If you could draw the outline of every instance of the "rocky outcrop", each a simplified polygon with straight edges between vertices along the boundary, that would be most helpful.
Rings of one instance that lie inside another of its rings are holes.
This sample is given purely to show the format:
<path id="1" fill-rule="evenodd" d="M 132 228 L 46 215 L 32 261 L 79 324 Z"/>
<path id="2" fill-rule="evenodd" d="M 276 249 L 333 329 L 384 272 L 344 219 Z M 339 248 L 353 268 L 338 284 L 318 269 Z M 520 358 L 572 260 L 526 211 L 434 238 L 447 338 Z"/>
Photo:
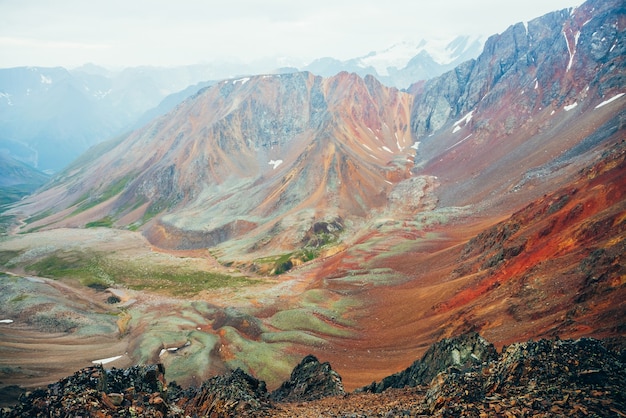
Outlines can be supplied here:
<path id="1" fill-rule="evenodd" d="M 84 369 L 45 388 L 26 393 L 20 397 L 20 403 L 10 411 L 0 412 L 0 416 L 15 417 L 56 417 L 79 416 L 104 416 L 120 409 L 125 412 L 122 416 L 131 416 L 130 411 L 149 417 L 162 417 L 169 414 L 170 406 L 166 401 L 168 388 L 163 375 L 164 371 L 161 365 L 136 366 L 126 369 L 117 369 L 105 370 L 101 365 Z M 174 393 L 180 388 L 173 384 Z"/>
<path id="2" fill-rule="evenodd" d="M 332 369 L 329 363 L 320 363 L 316 357 L 309 355 L 304 358 L 299 365 L 295 367 L 289 380 L 285 382 L 276 390 L 271 394 L 271 398 L 278 402 L 293 402 L 310 401 L 330 396 L 341 395 L 345 393 L 343 386 L 341 377 Z"/>
<path id="3" fill-rule="evenodd" d="M 200 416 L 221 417 L 244 416 L 251 414 L 259 417 L 263 411 L 267 411 L 270 406 L 265 383 L 247 374 L 240 369 L 234 371 L 224 376 L 217 376 L 208 380 L 199 389 L 192 388 L 185 392 L 176 403 L 180 409 L 185 412 L 183 416 Z"/>
<path id="4" fill-rule="evenodd" d="M 626 403 L 625 365 L 618 360 L 614 353 L 608 351 L 599 340 L 583 338 L 578 340 L 545 340 L 517 343 L 503 349 L 501 357 L 484 368 L 475 368 L 466 373 L 446 372 L 441 374 L 431 383 L 426 395 L 426 401 L 430 412 L 448 416 L 463 415 L 468 413 L 479 415 L 483 409 L 496 413 L 507 410 L 516 416 L 520 414 L 539 413 L 554 415 L 594 416 L 620 416 Z"/>
<path id="5" fill-rule="evenodd" d="M 560 106 L 574 102 L 578 94 L 588 89 L 603 97 L 625 84 L 624 73 L 626 46 L 623 21 L 625 11 L 620 0 L 591 0 L 572 10 L 563 10 L 550 13 L 525 23 L 519 23 L 488 39 L 480 56 L 475 60 L 468 61 L 448 72 L 421 85 L 409 89 L 416 93 L 412 112 L 411 125 L 416 138 L 423 138 L 443 127 L 448 122 L 459 118 L 473 110 L 480 113 L 498 112 L 492 107 L 500 105 L 506 96 L 523 91 L 510 105 L 510 115 L 528 114 L 551 105 Z M 478 126 L 487 123 L 489 118 L 478 117 L 473 123 Z M 518 125 L 527 118 L 518 118 L 513 124 Z"/>
<path id="6" fill-rule="evenodd" d="M 504 348 L 501 354 L 496 353 L 492 346 L 476 334 L 469 334 L 437 343 L 430 348 L 424 358 L 402 373 L 384 379 L 376 386 L 372 385 L 363 389 L 370 390 L 383 387 L 383 382 L 398 382 L 398 386 L 420 386 L 425 392 L 422 405 L 401 412 L 413 416 L 424 414 L 435 416 L 498 416 L 506 410 L 514 416 L 532 416 L 536 414 L 547 414 L 551 416 L 620 416 L 626 405 L 626 366 L 620 359 L 621 352 L 616 341 L 608 342 L 616 345 L 617 350 L 608 350 L 602 341 L 589 338 L 574 340 L 545 340 L 516 343 Z M 475 340 L 489 348 L 483 362 L 466 362 L 463 367 L 445 367 L 447 355 L 443 355 L 444 362 L 432 361 L 445 353 L 454 353 L 459 344 L 467 349 L 474 345 L 466 343 Z M 418 369 L 428 371 L 420 373 L 411 373 L 418 378 L 408 378 L 411 372 Z"/>
<path id="7" fill-rule="evenodd" d="M 162 378 L 162 368 L 158 365 L 106 371 L 100 367 L 87 368 L 44 389 L 37 390 L 22 396 L 17 407 L 0 411 L 0 416 L 13 417 L 116 416 L 178 417 L 195 416 L 225 417 L 240 416 L 262 417 L 373 416 L 433 416 L 440 417 L 463 416 L 508 416 L 622 416 L 626 406 L 626 366 L 620 359 L 623 341 L 611 340 L 607 342 L 616 350 L 608 350 L 602 341 L 589 338 L 574 340 L 545 340 L 516 343 L 504 348 L 499 356 L 492 345 L 477 334 L 472 333 L 441 341 L 432 346 L 423 357 L 403 374 L 412 376 L 404 381 L 410 388 L 398 389 L 388 386 L 383 392 L 374 394 L 361 391 L 345 395 L 339 374 L 331 370 L 329 363 L 320 363 L 314 356 L 306 356 L 293 371 L 290 379 L 269 395 L 264 383 L 238 369 L 226 375 L 211 378 L 200 386 L 183 390 L 174 383 L 167 385 Z"/>
<path id="8" fill-rule="evenodd" d="M 389 388 L 400 388 L 427 384 L 439 373 L 451 369 L 459 373 L 469 370 L 484 363 L 494 360 L 498 356 L 495 347 L 475 332 L 448 339 L 444 339 L 430 347 L 421 359 L 416 361 L 408 368 L 403 371 L 385 378 L 379 382 L 374 382 L 370 385 L 363 388 L 362 390 L 376 393 L 380 393 Z"/>
<path id="9" fill-rule="evenodd" d="M 601 341 L 589 338 L 583 338 L 576 340 L 545 340 L 517 343 L 504 348 L 500 359 L 494 366 L 489 376 L 486 380 L 487 393 L 513 394 L 534 383 L 560 387 L 562 389 L 572 389 L 578 386 L 590 385 L 600 387 L 618 387 L 625 384 L 621 377 L 624 372 L 624 365 L 616 358 L 615 353 L 609 352 Z M 620 398 L 626 401 L 626 392 L 621 392 Z"/>

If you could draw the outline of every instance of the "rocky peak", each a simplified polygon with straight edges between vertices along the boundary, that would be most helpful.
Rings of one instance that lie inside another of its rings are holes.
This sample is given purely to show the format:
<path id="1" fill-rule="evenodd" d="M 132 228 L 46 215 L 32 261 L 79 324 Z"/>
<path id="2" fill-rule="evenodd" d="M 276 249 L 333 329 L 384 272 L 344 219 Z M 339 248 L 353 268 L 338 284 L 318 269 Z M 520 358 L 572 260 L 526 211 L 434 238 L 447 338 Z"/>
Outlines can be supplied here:
<path id="1" fill-rule="evenodd" d="M 120 221 L 116 226 L 134 225 L 144 227 L 145 234 L 154 244 L 182 249 L 215 246 L 241 236 L 253 237 L 244 252 L 264 247 L 278 234 L 275 244 L 290 251 L 305 239 L 306 231 L 316 222 L 325 219 L 363 217 L 383 205 L 393 183 L 409 177 L 413 142 L 409 130 L 410 95 L 385 86 L 371 76 L 364 78 L 344 72 L 327 79 L 304 73 L 254 76 L 222 81 L 203 90 L 180 105 L 169 114 L 134 132 L 67 176 L 61 176 L 47 194 L 49 204 L 59 210 L 74 206 L 72 213 L 81 216 L 58 219 L 65 225 L 82 226 L 86 220 L 100 219 L 104 210 Z M 105 179 L 97 174 L 107 171 L 113 174 Z"/>
<path id="2" fill-rule="evenodd" d="M 426 398 L 430 413 L 451 416 L 480 414 L 479 403 L 488 403 L 492 413 L 507 410 L 517 415 L 524 410 L 547 413 L 557 416 L 576 415 L 620 416 L 616 411 L 623 408 L 626 401 L 624 394 L 624 364 L 619 361 L 614 353 L 607 350 L 601 341 L 588 338 L 575 340 L 545 340 L 517 343 L 503 349 L 503 354 L 482 369 L 475 368 L 465 373 L 445 372 L 437 376 L 430 384 Z M 606 394 L 612 400 L 598 399 Z"/>
<path id="3" fill-rule="evenodd" d="M 259 414 L 270 407 L 265 382 L 260 381 L 244 372 L 239 368 L 225 375 L 214 377 L 205 382 L 198 388 L 192 388 L 181 394 L 175 401 L 179 409 L 183 411 L 185 416 L 204 416 L 219 417 L 244 416 L 250 413 Z"/>
<path id="4" fill-rule="evenodd" d="M 494 346 L 476 333 L 463 334 L 456 337 L 442 340 L 432 345 L 420 360 L 416 360 L 411 366 L 403 371 L 387 377 L 380 382 L 374 382 L 370 385 L 363 388 L 364 391 L 379 393 L 389 388 L 400 388 L 408 386 L 416 386 L 429 383 L 435 376 L 441 372 L 451 369 L 461 372 L 466 371 L 478 365 L 491 361 L 497 357 L 497 352 Z"/>
<path id="5" fill-rule="evenodd" d="M 601 97 L 623 85 L 624 71 L 615 71 L 616 66 L 623 67 L 626 44 L 624 42 L 624 11 L 619 0 L 603 1 L 592 0 L 575 9 L 553 12 L 525 23 L 515 24 L 500 34 L 494 35 L 488 39 L 480 56 L 437 78 L 427 81 L 417 94 L 412 113 L 412 129 L 417 138 L 422 138 L 444 126 L 450 119 L 454 120 L 475 109 L 479 112 L 488 112 L 490 107 L 500 104 L 505 95 L 524 90 L 527 94 L 514 104 L 518 111 L 533 112 L 542 106 L 570 104 L 585 89 L 594 90 Z"/>
<path id="6" fill-rule="evenodd" d="M 474 332 L 441 341 L 430 348 L 421 361 L 431 369 L 407 384 L 413 388 L 397 389 L 389 387 L 382 393 L 345 393 L 339 375 L 326 363 L 320 363 L 314 356 L 307 356 L 294 368 L 290 379 L 269 395 L 263 382 L 238 369 L 221 376 L 215 376 L 201 385 L 184 390 L 174 383 L 166 385 L 162 377 L 162 368 L 158 365 L 106 371 L 99 367 L 84 369 L 57 383 L 22 396 L 17 407 L 0 410 L 0 415 L 8 417 L 37 416 L 117 416 L 176 417 L 199 416 L 223 417 L 242 416 L 260 417 L 333 416 L 500 416 L 505 413 L 516 416 L 620 416 L 626 405 L 626 369 L 615 352 L 607 349 L 602 341 L 589 338 L 574 340 L 547 340 L 520 342 L 503 348 L 502 354 L 498 355 L 491 344 Z M 623 347 L 623 341 L 611 341 L 612 345 Z"/>
<path id="7" fill-rule="evenodd" d="M 285 382 L 270 395 L 272 399 L 279 402 L 308 401 L 319 399 L 330 396 L 345 394 L 341 377 L 333 370 L 328 362 L 320 363 L 316 357 L 312 355 L 308 355 L 294 369 L 289 380 Z"/>
<path id="8" fill-rule="evenodd" d="M 502 392 L 518 390 L 522 387 L 540 381 L 565 388 L 581 384 L 604 385 L 615 385 L 621 383 L 615 380 L 623 371 L 624 365 L 619 362 L 614 353 L 608 351 L 600 340 L 588 338 L 583 338 L 576 340 L 543 340 L 517 343 L 503 348 L 501 358 L 493 369 L 493 374 L 486 380 L 490 392 Z"/>
<path id="9" fill-rule="evenodd" d="M 106 370 L 100 365 L 83 369 L 55 383 L 49 385 L 47 389 L 39 389 L 26 393 L 20 397 L 20 403 L 6 415 L 0 410 L 0 416 L 18 417 L 69 416 L 93 416 L 103 410 L 115 410 L 123 404 L 130 406 L 137 403 L 137 399 L 140 395 L 145 395 L 147 402 L 141 402 L 141 409 L 147 417 L 165 416 L 169 409 L 166 402 L 168 387 L 164 378 L 164 369 L 159 365 L 134 366 L 127 369 L 116 369 Z M 180 388 L 173 382 L 172 386 L 174 393 Z"/>

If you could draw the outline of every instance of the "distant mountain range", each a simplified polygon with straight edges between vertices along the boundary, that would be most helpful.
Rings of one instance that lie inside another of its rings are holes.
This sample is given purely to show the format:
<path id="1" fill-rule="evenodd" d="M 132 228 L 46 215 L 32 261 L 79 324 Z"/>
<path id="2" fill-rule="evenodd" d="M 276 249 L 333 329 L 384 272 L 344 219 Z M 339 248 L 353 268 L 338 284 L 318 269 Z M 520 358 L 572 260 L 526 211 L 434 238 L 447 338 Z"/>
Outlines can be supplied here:
<path id="1" fill-rule="evenodd" d="M 384 85 L 371 75 L 363 77 L 345 72 L 326 78 L 306 72 L 227 79 L 199 91 L 166 115 L 129 134 L 58 175 L 46 192 L 47 211 L 64 215 L 45 219 L 48 226 L 81 226 L 106 215 L 115 219 L 118 227 L 140 227 L 153 243 L 172 248 L 197 248 L 217 246 L 236 239 L 229 247 L 235 257 L 260 251 L 285 251 L 327 240 L 376 213 L 393 213 L 393 219 L 437 205 L 460 207 L 482 203 L 499 204 L 512 189 L 525 190 L 535 172 L 551 172 L 586 153 L 615 133 L 600 127 L 605 121 L 593 107 L 623 89 L 621 39 L 605 21 L 612 13 L 580 8 L 571 17 L 568 11 L 556 12 L 524 24 L 520 23 L 487 40 L 483 54 L 438 77 L 416 83 L 406 93 Z M 570 131 L 584 121 L 598 127 L 593 132 L 586 128 Z M 374 54 L 359 62 L 377 62 Z M 44 209 L 32 201 L 33 213 Z M 454 50 L 466 51 L 467 41 Z M 65 216 L 69 207 L 77 217 Z M 98 173 L 109 172 L 105 180 Z"/>
<path id="2" fill-rule="evenodd" d="M 484 42 L 483 38 L 474 38 L 467 36 L 460 36 L 451 41 L 444 41 L 422 40 L 418 42 L 402 42 L 394 45 L 382 51 L 376 51 L 363 56 L 344 61 L 340 61 L 329 57 L 318 59 L 307 65 L 303 69 L 326 77 L 334 75 L 342 71 L 353 72 L 363 77 L 367 75 L 373 75 L 385 85 L 401 88 L 405 88 L 417 81 L 430 79 L 452 69 L 463 62 L 477 57 L 481 52 Z"/>
<path id="3" fill-rule="evenodd" d="M 49 180 L 50 176 L 37 170 L 31 166 L 25 163 L 12 158 L 7 152 L 0 152 L 0 210 L 5 205 L 20 199 L 23 197 L 32 193 Z"/>
<path id="4" fill-rule="evenodd" d="M 210 74 L 207 67 L 188 67 L 172 69 L 148 68 L 133 68 L 114 73 L 95 66 L 90 65 L 76 69 L 28 67 L 0 69 L 0 148 L 15 158 L 43 171 L 52 172 L 59 171 L 94 144 L 129 130 L 138 122 L 143 114 L 158 105 L 167 95 L 180 92 L 189 86 L 207 78 Z"/>
<path id="5" fill-rule="evenodd" d="M 218 63 L 169 68 L 139 67 L 113 71 L 90 64 L 74 69 L 33 67 L 0 69 L 0 148 L 13 157 L 43 171 L 58 172 L 92 145 L 138 127 L 165 113 L 200 89 L 218 80 L 240 75 L 266 73 L 288 73 L 300 71 L 294 67 L 279 67 L 280 61 L 267 61 L 249 64 Z M 319 59 L 302 68 L 318 75 L 331 76 L 343 71 L 354 72 L 362 76 L 373 75 L 389 86 L 406 87 L 418 80 L 434 77 L 463 61 L 477 56 L 482 46 L 480 40 L 472 40 L 468 37 L 460 37 L 449 43 L 441 43 L 421 41 L 417 43 L 401 43 L 382 51 L 345 61 L 328 58 Z"/>

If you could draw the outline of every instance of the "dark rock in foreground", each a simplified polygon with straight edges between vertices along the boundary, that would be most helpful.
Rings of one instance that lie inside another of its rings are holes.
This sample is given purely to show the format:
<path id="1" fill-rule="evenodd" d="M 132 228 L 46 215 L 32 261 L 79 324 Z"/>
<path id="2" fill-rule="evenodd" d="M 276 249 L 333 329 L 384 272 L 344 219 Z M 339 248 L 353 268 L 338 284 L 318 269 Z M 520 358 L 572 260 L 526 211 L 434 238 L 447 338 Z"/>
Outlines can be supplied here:
<path id="1" fill-rule="evenodd" d="M 289 402 L 310 401 L 319 399 L 330 396 L 346 394 L 345 393 L 341 377 L 333 370 L 328 362 L 320 363 L 316 357 L 308 354 L 292 372 L 289 380 L 285 382 L 276 390 L 271 395 L 272 400 L 280 402 Z"/>
<path id="2" fill-rule="evenodd" d="M 83 369 L 70 376 L 50 385 L 45 389 L 38 389 L 20 397 L 20 403 L 11 410 L 0 413 L 0 416 L 15 417 L 48 417 L 105 416 L 115 411 L 121 416 L 132 416 L 133 413 L 148 417 L 160 417 L 169 415 L 169 407 L 164 398 L 167 398 L 167 387 L 164 377 L 164 371 L 161 365 L 135 366 L 125 369 L 116 369 L 106 370 L 100 365 Z M 173 387 L 179 389 L 174 382 Z"/>
<path id="3" fill-rule="evenodd" d="M 238 369 L 228 374 L 211 378 L 200 386 L 184 390 L 174 383 L 164 382 L 162 365 L 140 366 L 123 369 L 104 370 L 101 366 L 86 368 L 49 386 L 21 396 L 19 406 L 0 412 L 1 417 L 66 417 L 75 416 L 126 417 L 136 416 L 151 417 L 221 417 L 244 416 L 260 417 L 377 416 L 529 416 L 622 417 L 626 408 L 626 374 L 620 346 L 613 344 L 616 351 L 607 349 L 602 341 L 589 338 L 574 340 L 545 340 L 517 343 L 504 348 L 499 356 L 494 347 L 475 332 L 437 342 L 417 361 L 403 372 L 390 376 L 355 393 L 346 395 L 339 375 L 326 363 L 320 363 L 314 356 L 307 356 L 294 369 L 289 380 L 269 395 L 264 383 Z"/>
<path id="4" fill-rule="evenodd" d="M 438 413 L 444 416 L 477 415 L 485 411 L 490 414 L 498 414 L 506 410 L 517 416 L 533 416 L 539 413 L 548 416 L 624 416 L 621 412 L 626 411 L 626 373 L 624 364 L 620 362 L 615 354 L 607 350 L 601 341 L 589 338 L 584 338 L 577 340 L 545 340 L 517 343 L 504 348 L 501 357 L 484 367 L 475 367 L 463 374 L 451 369 L 438 375 L 429 385 L 425 401 L 429 413 Z"/>
<path id="5" fill-rule="evenodd" d="M 270 404 L 265 383 L 247 374 L 239 368 L 226 375 L 213 377 L 202 384 L 200 388 L 191 388 L 184 393 L 182 397 L 176 403 L 184 412 L 184 416 L 203 416 L 218 417 L 241 416 L 259 413 L 270 410 Z"/>
<path id="6" fill-rule="evenodd" d="M 479 335 L 474 332 L 443 340 L 432 345 L 423 356 L 421 360 L 417 360 L 408 368 L 403 371 L 387 377 L 380 382 L 375 382 L 361 389 L 370 392 L 379 393 L 389 388 L 395 388 L 412 387 L 427 384 L 439 373 L 451 368 L 459 372 L 464 372 L 474 367 L 493 360 L 497 359 L 497 352 L 494 346 Z"/>

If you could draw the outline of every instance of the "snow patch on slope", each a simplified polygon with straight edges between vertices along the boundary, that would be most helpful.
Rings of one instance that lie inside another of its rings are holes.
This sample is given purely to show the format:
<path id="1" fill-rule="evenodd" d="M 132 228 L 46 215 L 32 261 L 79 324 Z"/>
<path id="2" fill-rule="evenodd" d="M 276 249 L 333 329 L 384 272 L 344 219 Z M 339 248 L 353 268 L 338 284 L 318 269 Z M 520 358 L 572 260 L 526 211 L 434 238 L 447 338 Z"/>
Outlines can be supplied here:
<path id="1" fill-rule="evenodd" d="M 466 125 L 471 121 L 473 114 L 474 110 L 473 110 L 469 112 L 464 116 L 453 124 L 454 127 L 452 133 L 455 133 L 459 131 L 462 127 L 461 125 L 465 126 Z"/>
<path id="2" fill-rule="evenodd" d="M 562 31 L 563 36 L 564 36 L 568 51 L 569 55 L 569 61 L 567 66 L 566 71 L 567 72 L 571 69 L 573 62 L 574 57 L 576 53 L 576 49 L 577 45 L 580 35 L 580 31 L 577 31 L 575 35 L 574 36 L 574 42 L 573 46 L 571 46 L 566 33 Z"/>
<path id="3" fill-rule="evenodd" d="M 241 83 L 241 85 L 245 84 L 246 82 L 250 80 L 250 77 L 244 77 L 244 78 L 233 80 L 233 84 Z"/>
<path id="4" fill-rule="evenodd" d="M 96 90 L 93 94 L 93 98 L 94 97 L 97 99 L 102 99 L 109 95 L 112 91 L 111 89 L 104 91 L 100 90 Z"/>
<path id="5" fill-rule="evenodd" d="M 179 347 L 175 347 L 165 348 L 161 349 L 160 354 L 159 352 L 159 357 L 163 356 L 165 353 L 170 352 L 175 352 L 191 345 L 190 341 L 187 341 L 183 346 Z"/>
<path id="6" fill-rule="evenodd" d="M 274 170 L 280 165 L 284 162 L 283 161 L 282 159 L 277 159 L 279 160 L 271 160 L 270 159 L 269 164 L 272 165 Z"/>
<path id="7" fill-rule="evenodd" d="M 464 124 L 466 124 L 470 122 L 472 118 L 474 110 L 473 110 L 469 112 L 464 116 L 460 119 L 454 123 L 455 126 L 460 124 L 464 122 Z"/>
<path id="8" fill-rule="evenodd" d="M 96 360 L 92 361 L 93 364 L 100 364 L 104 365 L 105 364 L 110 363 L 119 359 L 124 356 L 122 355 L 118 355 L 120 356 L 116 356 L 108 358 Z"/>
<path id="9" fill-rule="evenodd" d="M 626 94 L 626 93 L 620 93 L 614 96 L 609 99 L 602 102 L 596 106 L 595 105 L 595 109 L 601 108 L 602 107 L 620 98 Z"/>
<path id="10" fill-rule="evenodd" d="M 577 102 L 572 103 L 574 104 L 564 106 L 564 110 L 567 111 L 569 111 L 575 108 L 578 104 Z"/>
<path id="11" fill-rule="evenodd" d="M 468 139 L 473 135 L 471 133 L 464 138 L 459 141 L 451 146 L 445 149 L 447 150 L 444 151 L 448 151 L 455 147 L 459 145 Z"/>

